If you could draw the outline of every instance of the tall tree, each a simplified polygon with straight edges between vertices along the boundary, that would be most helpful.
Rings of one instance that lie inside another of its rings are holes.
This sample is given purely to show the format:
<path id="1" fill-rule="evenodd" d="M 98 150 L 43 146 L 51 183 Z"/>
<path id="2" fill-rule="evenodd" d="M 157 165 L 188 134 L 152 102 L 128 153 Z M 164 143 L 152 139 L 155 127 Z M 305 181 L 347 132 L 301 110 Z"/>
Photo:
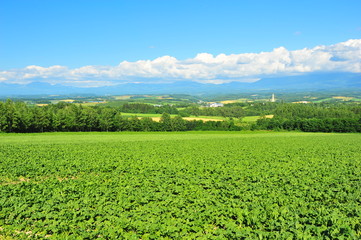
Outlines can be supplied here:
<path id="1" fill-rule="evenodd" d="M 171 131 L 172 129 L 172 123 L 170 114 L 166 113 L 163 113 L 160 119 L 160 123 L 162 124 L 162 130 L 165 131 Z"/>
<path id="2" fill-rule="evenodd" d="M 112 108 L 103 108 L 100 113 L 99 120 L 101 130 L 105 131 L 109 132 L 108 131 L 112 130 L 115 125 L 115 121 L 116 110 Z"/>

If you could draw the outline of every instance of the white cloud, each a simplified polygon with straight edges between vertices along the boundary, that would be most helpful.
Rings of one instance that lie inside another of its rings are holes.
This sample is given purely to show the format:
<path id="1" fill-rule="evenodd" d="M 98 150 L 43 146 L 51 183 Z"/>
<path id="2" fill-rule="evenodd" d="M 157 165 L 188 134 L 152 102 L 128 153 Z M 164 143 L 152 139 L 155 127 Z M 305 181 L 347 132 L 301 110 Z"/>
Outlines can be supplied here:
<path id="1" fill-rule="evenodd" d="M 64 83 L 68 85 L 81 86 L 95 86 L 108 85 L 126 82 L 177 81 L 194 81 L 208 83 L 218 83 L 235 81 L 246 82 L 255 81 L 264 76 L 292 75 L 318 71 L 334 71 L 361 72 L 361 39 L 351 39 L 351 40 L 328 46 L 319 46 L 309 49 L 307 48 L 294 51 L 289 51 L 283 47 L 277 48 L 270 52 L 253 53 L 233 54 L 228 55 L 222 54 L 215 56 L 208 53 L 199 53 L 194 58 L 183 60 L 179 60 L 171 56 L 165 56 L 157 58 L 153 60 L 141 60 L 134 62 L 129 62 L 125 61 L 116 66 L 86 66 L 74 69 L 70 69 L 64 66 L 52 66 L 47 68 L 38 66 L 31 66 L 21 69 L 9 70 L 0 72 L 0 81 L 12 83 L 27 83 L 33 81 L 43 81 L 53 83 Z"/>

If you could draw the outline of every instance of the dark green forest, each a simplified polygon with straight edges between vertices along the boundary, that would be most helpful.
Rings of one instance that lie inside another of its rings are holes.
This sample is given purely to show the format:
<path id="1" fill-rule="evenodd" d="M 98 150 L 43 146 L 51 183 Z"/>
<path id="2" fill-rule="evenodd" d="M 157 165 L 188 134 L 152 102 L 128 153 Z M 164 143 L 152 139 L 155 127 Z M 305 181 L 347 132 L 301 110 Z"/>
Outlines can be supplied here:
<path id="1" fill-rule="evenodd" d="M 279 104 L 270 112 L 275 116 L 272 118 L 262 118 L 257 120 L 257 124 L 253 126 L 253 129 L 272 130 L 296 130 L 308 132 L 361 132 L 361 105 L 333 104 L 297 104 L 287 103 L 285 104 Z"/>
<path id="2" fill-rule="evenodd" d="M 227 104 L 223 107 L 212 108 L 194 105 L 178 110 L 176 106 L 168 105 L 161 106 L 139 103 L 126 103 L 117 107 L 103 106 L 99 105 L 89 106 L 61 102 L 41 107 L 27 104 L 21 101 L 13 101 L 9 99 L 4 102 L 0 102 L 0 132 L 15 133 L 47 132 L 62 131 L 179 131 L 202 130 L 224 130 L 229 131 L 252 130 L 280 130 L 314 132 L 361 132 L 361 106 L 357 104 L 305 104 L 283 103 L 237 103 Z M 121 112 L 132 113 L 153 113 L 162 114 L 161 121 L 157 122 L 147 117 L 142 118 L 123 116 Z M 222 116 L 228 119 L 224 121 L 203 121 L 199 120 L 187 121 L 182 118 L 187 116 Z M 257 121 L 248 123 L 241 121 L 244 116 L 261 116 Z M 273 118 L 262 117 L 267 115 L 273 115 Z M 171 118 L 170 114 L 178 114 Z"/>

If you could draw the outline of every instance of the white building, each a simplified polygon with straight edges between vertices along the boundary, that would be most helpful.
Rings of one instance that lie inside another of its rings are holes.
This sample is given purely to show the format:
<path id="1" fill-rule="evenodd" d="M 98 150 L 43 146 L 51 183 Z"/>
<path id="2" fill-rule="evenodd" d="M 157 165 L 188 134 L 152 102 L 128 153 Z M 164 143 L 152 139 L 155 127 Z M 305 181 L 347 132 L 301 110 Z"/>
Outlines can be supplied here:
<path id="1" fill-rule="evenodd" d="M 272 96 L 270 100 L 270 102 L 276 102 L 275 95 L 273 93 Z"/>
<path id="2" fill-rule="evenodd" d="M 209 107 L 222 107 L 225 105 L 222 103 L 213 103 L 209 104 Z"/>

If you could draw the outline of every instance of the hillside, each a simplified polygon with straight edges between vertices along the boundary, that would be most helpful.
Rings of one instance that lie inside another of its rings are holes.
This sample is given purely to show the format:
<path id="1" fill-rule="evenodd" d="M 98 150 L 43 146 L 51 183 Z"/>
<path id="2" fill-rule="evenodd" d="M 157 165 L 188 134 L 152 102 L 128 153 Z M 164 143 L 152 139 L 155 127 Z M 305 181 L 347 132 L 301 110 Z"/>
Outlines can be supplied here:
<path id="1" fill-rule="evenodd" d="M 255 82 L 251 83 L 234 82 L 221 84 L 207 84 L 195 82 L 189 82 L 185 81 L 169 83 L 133 83 L 121 84 L 113 86 L 84 88 L 67 86 L 59 84 L 53 85 L 43 82 L 34 82 L 24 85 L 18 84 L 0 83 L 0 96 L 37 95 L 41 95 L 58 94 L 62 95 L 69 94 L 85 94 L 108 95 L 131 94 L 218 94 L 222 93 L 230 94 L 240 92 L 252 92 L 266 90 L 296 90 L 300 91 L 304 90 L 313 91 L 343 89 L 361 89 L 361 73 L 314 73 L 305 75 L 280 77 L 274 78 L 263 78 Z"/>

